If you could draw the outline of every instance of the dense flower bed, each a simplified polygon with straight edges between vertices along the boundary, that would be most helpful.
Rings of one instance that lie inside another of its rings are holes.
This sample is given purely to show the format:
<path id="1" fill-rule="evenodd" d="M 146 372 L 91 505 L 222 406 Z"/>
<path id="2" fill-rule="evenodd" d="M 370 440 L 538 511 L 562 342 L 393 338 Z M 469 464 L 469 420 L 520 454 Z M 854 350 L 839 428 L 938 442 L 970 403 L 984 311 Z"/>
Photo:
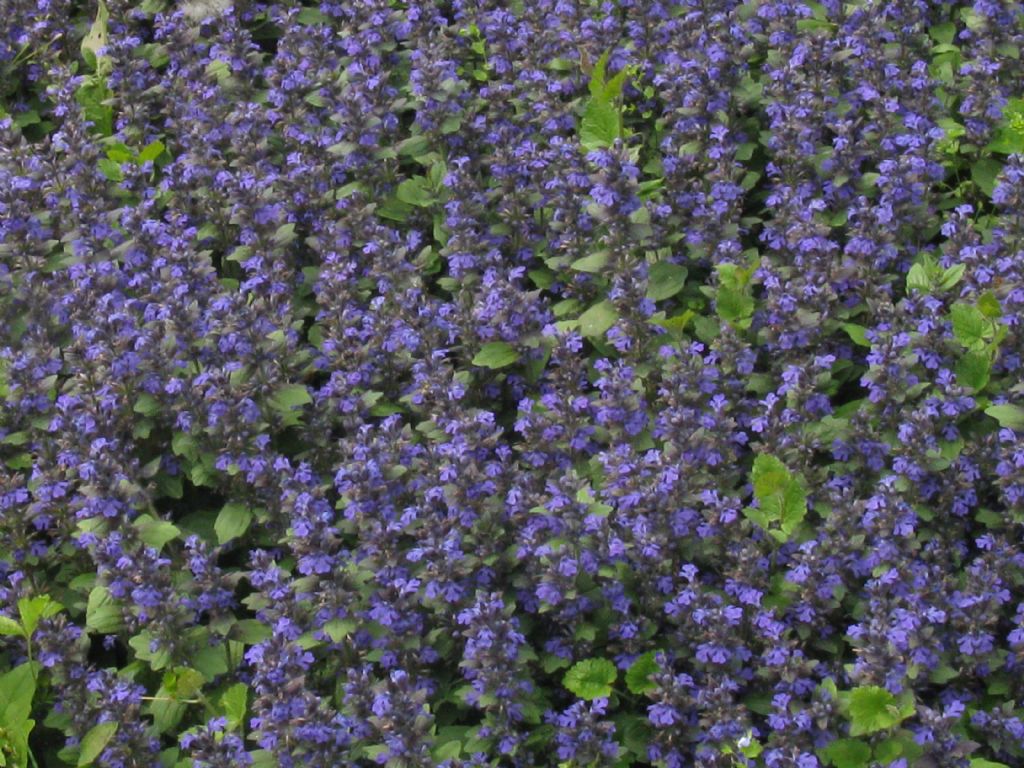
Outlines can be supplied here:
<path id="1" fill-rule="evenodd" d="M 1024 327 L 1024 39 L 1020 2 L 916 0 L 339 0 L 314 6 L 219 0 L 0 0 L 0 765 L 141 767 L 546 766 L 990 767 L 1024 765 Z"/>

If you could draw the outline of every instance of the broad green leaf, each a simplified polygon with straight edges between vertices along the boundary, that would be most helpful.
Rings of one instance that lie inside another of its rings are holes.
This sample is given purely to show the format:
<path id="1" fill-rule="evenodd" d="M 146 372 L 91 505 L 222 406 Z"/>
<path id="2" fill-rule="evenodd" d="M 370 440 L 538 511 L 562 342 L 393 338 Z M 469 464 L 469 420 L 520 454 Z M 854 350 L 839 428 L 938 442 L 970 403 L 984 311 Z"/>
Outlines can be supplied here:
<path id="1" fill-rule="evenodd" d="M 588 151 L 592 151 L 611 147 L 620 136 L 621 130 L 621 119 L 620 110 L 616 105 L 592 98 L 586 105 L 580 128 L 580 143 Z"/>
<path id="2" fill-rule="evenodd" d="M 100 55 L 100 50 L 108 44 L 108 28 L 109 14 L 104 0 L 99 0 L 96 16 L 88 32 L 81 43 L 81 53 L 92 69 L 99 70 L 103 65 L 101 59 L 107 58 Z"/>
<path id="3" fill-rule="evenodd" d="M 911 267 L 907 275 L 906 282 L 907 289 L 915 289 L 926 292 L 931 289 L 931 281 L 926 268 L 922 263 L 914 263 Z"/>
<path id="4" fill-rule="evenodd" d="M 580 698 L 586 700 L 592 700 L 598 698 L 605 698 L 611 695 L 613 685 L 617 677 L 617 670 L 614 664 L 609 660 L 597 658 L 593 658 L 580 661 L 573 665 L 566 673 L 563 679 L 563 685 L 571 692 Z"/>
<path id="5" fill-rule="evenodd" d="M 1024 431 L 1024 407 L 1008 404 L 994 405 L 985 409 L 985 413 L 996 420 L 1002 427 L 1011 429 Z"/>
<path id="6" fill-rule="evenodd" d="M 179 536 L 181 532 L 179 528 L 168 521 L 158 519 L 146 514 L 140 516 L 133 523 L 138 530 L 140 538 L 143 542 L 154 549 L 161 550 L 165 544 Z"/>
<path id="7" fill-rule="evenodd" d="M 963 385 L 971 388 L 976 392 L 980 391 L 985 388 L 989 380 L 991 368 L 991 359 L 987 353 L 968 351 L 957 361 L 956 370 L 957 379 Z"/>
<path id="8" fill-rule="evenodd" d="M 333 619 L 325 624 L 323 628 L 325 633 L 329 636 L 332 641 L 336 643 L 341 641 L 350 635 L 355 631 L 358 625 L 356 621 L 352 619 Z"/>
<path id="9" fill-rule="evenodd" d="M 239 502 L 229 502 L 218 513 L 214 526 L 214 530 L 219 544 L 223 544 L 231 540 L 242 536 L 247 530 L 252 520 L 253 514 L 247 505 Z"/>
<path id="10" fill-rule="evenodd" d="M 309 404 L 313 402 L 312 398 L 306 386 L 299 384 L 285 386 L 277 390 L 271 399 L 271 405 L 276 409 L 283 412 L 288 412 L 295 408 Z"/>
<path id="11" fill-rule="evenodd" d="M 718 289 L 715 299 L 716 312 L 720 318 L 740 329 L 748 328 L 755 308 L 755 302 L 753 298 L 742 291 L 722 285 Z"/>
<path id="12" fill-rule="evenodd" d="M 606 266 L 609 256 L 609 250 L 602 250 L 590 255 L 577 260 L 571 264 L 571 268 L 575 270 L 590 273 L 598 273 Z"/>
<path id="13" fill-rule="evenodd" d="M 118 729 L 118 722 L 109 721 L 97 724 L 90 729 L 82 739 L 80 746 L 80 751 L 77 764 L 79 768 L 91 765 L 101 754 Z"/>
<path id="14" fill-rule="evenodd" d="M 15 728 L 28 720 L 36 687 L 37 663 L 33 662 L 19 665 L 0 676 L 0 724 L 10 728 Z"/>
<path id="15" fill-rule="evenodd" d="M 868 744 L 859 740 L 847 738 L 837 740 L 828 745 L 821 753 L 822 758 L 835 768 L 866 768 L 870 765 L 871 755 L 871 749 Z"/>
<path id="16" fill-rule="evenodd" d="M 660 667 L 655 659 L 657 651 L 650 651 L 639 656 L 627 670 L 625 676 L 625 681 L 629 691 L 639 695 L 655 689 L 657 684 L 650 680 L 650 676 L 660 671 Z"/>
<path id="17" fill-rule="evenodd" d="M 688 272 L 685 267 L 668 262 L 658 262 L 651 266 L 648 275 L 648 282 L 647 297 L 655 301 L 667 299 L 677 294 L 684 287 Z"/>
<path id="18" fill-rule="evenodd" d="M 959 283 L 966 271 L 966 264 L 957 264 L 944 270 L 939 280 L 938 287 L 944 290 L 949 290 Z"/>
<path id="19" fill-rule="evenodd" d="M 782 533 L 774 536 L 781 541 L 789 537 L 796 529 L 807 514 L 806 491 L 801 480 L 790 472 L 780 460 L 767 454 L 759 454 L 755 459 L 750 479 L 754 488 L 754 494 L 759 506 L 744 508 L 744 515 L 763 528 L 768 529 L 776 523 Z"/>
<path id="20" fill-rule="evenodd" d="M 434 195 L 429 189 L 427 179 L 422 176 L 415 176 L 401 182 L 398 186 L 396 193 L 397 200 L 412 206 L 423 207 L 427 207 L 433 204 L 436 199 Z"/>
<path id="21" fill-rule="evenodd" d="M 437 763 L 439 763 L 456 758 L 462 753 L 462 745 L 460 741 L 456 740 L 443 743 L 433 748 L 432 752 L 432 756 Z"/>
<path id="22" fill-rule="evenodd" d="M 43 595 L 32 598 L 21 598 L 17 603 L 21 623 L 27 635 L 32 635 L 37 627 L 40 620 L 51 617 L 62 610 L 63 606 L 52 599 L 47 595 Z"/>
<path id="23" fill-rule="evenodd" d="M 0 616 L 0 636 L 22 636 L 25 634 L 22 625 L 17 621 L 5 616 Z"/>
<path id="24" fill-rule="evenodd" d="M 991 158 L 983 158 L 976 161 L 971 167 L 971 178 L 975 183 L 987 196 L 991 197 L 995 189 L 997 178 L 1002 169 L 1002 164 L 998 161 Z"/>
<path id="25" fill-rule="evenodd" d="M 248 686 L 243 683 L 236 683 L 227 689 L 221 697 L 220 703 L 228 720 L 228 725 L 231 730 L 244 729 L 248 697 Z"/>
<path id="26" fill-rule="evenodd" d="M 515 349 L 508 342 L 487 342 L 474 357 L 471 364 L 492 369 L 499 369 L 515 363 L 519 357 Z"/>
<path id="27" fill-rule="evenodd" d="M 86 629 L 101 634 L 113 634 L 124 628 L 123 614 L 121 609 L 105 586 L 96 586 L 90 592 L 87 603 L 86 614 Z"/>
<path id="28" fill-rule="evenodd" d="M 996 319 L 1002 316 L 1002 308 L 1000 302 L 991 291 L 987 291 L 979 297 L 977 305 L 982 314 L 986 317 L 992 319 Z"/>
<path id="29" fill-rule="evenodd" d="M 984 338 L 989 326 L 984 314 L 976 307 L 959 301 L 951 306 L 949 315 L 954 336 L 964 347 L 979 352 L 984 346 Z"/>
<path id="30" fill-rule="evenodd" d="M 1010 768 L 1008 765 L 1000 762 L 991 761 L 984 758 L 973 758 L 970 762 L 970 768 Z"/>
<path id="31" fill-rule="evenodd" d="M 850 735 L 857 736 L 872 733 L 890 728 L 897 724 L 903 719 L 896 697 L 886 689 L 879 686 L 863 686 L 854 689 L 848 693 L 848 709 L 851 722 Z"/>
<path id="32" fill-rule="evenodd" d="M 866 336 L 867 329 L 863 326 L 852 323 L 842 323 L 841 327 L 848 335 L 853 342 L 859 346 L 870 347 L 871 343 Z"/>
<path id="33" fill-rule="evenodd" d="M 615 323 L 618 319 L 618 313 L 610 300 L 605 300 L 592 306 L 579 316 L 580 332 L 587 337 L 602 337 Z"/>

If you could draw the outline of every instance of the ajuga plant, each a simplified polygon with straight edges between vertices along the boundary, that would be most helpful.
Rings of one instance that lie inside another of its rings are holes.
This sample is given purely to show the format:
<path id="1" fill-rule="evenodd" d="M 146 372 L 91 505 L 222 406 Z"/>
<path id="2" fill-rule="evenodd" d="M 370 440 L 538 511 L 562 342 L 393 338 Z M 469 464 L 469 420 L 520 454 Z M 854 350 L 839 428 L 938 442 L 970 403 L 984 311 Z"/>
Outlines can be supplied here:
<path id="1" fill-rule="evenodd" d="M 417 768 L 1012 768 L 1024 762 L 1024 5 L 1003 0 L 325 0 L 322 4 L 249 0 L 0 0 L 0 766 L 131 768 Z"/>

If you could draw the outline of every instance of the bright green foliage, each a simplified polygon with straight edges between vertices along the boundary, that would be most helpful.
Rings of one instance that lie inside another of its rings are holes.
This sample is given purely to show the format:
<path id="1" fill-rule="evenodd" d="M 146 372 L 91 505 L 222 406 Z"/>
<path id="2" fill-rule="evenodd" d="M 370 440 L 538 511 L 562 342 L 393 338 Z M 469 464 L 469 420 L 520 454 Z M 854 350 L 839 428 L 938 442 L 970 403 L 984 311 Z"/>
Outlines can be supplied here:
<path id="1" fill-rule="evenodd" d="M 567 671 L 563 679 L 563 685 L 571 692 L 580 698 L 586 700 L 592 700 L 598 698 L 605 698 L 611 695 L 612 686 L 617 678 L 617 670 L 612 662 L 605 659 L 593 658 L 583 660 L 577 663 Z"/>
<path id="2" fill-rule="evenodd" d="M 751 476 L 757 507 L 748 507 L 744 509 L 745 515 L 780 541 L 788 540 L 803 520 L 807 512 L 806 490 L 800 478 L 792 474 L 779 459 L 766 454 L 760 454 L 755 459 Z"/>

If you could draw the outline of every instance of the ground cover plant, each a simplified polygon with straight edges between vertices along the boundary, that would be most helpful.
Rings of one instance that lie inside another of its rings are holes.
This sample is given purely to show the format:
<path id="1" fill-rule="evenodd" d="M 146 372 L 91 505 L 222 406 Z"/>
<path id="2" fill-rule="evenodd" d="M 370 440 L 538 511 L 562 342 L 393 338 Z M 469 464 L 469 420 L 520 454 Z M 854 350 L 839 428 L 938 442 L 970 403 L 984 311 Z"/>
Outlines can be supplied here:
<path id="1" fill-rule="evenodd" d="M 215 767 L 417 766 L 983 768 L 1024 765 L 1024 327 L 1024 10 L 1019 2 L 882 0 L 339 0 L 318 5 L 217 0 L 0 0 L 0 766 Z"/>

